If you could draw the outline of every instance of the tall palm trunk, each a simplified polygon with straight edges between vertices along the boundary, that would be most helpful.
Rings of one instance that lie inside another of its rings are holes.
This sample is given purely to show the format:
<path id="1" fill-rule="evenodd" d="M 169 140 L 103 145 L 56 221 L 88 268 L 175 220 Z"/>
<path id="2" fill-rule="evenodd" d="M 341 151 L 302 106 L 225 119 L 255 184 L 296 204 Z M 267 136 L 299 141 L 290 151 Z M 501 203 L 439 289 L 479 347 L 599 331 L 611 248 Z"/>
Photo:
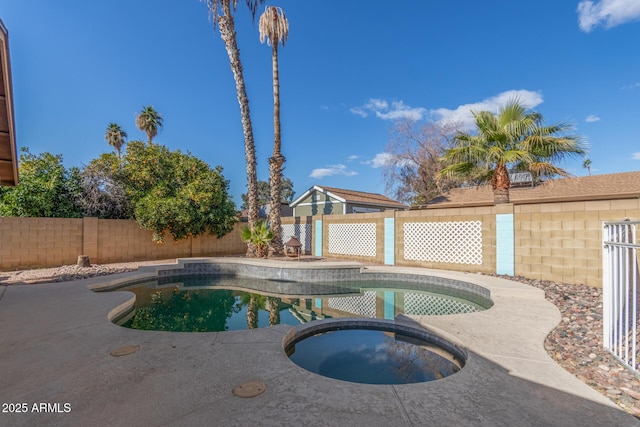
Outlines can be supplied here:
<path id="1" fill-rule="evenodd" d="M 259 305 L 257 299 L 254 295 L 251 295 L 249 302 L 247 306 L 247 329 L 254 329 L 258 327 L 258 319 Z"/>
<path id="2" fill-rule="evenodd" d="M 491 180 L 491 184 L 494 192 L 494 204 L 510 203 L 509 195 L 510 181 L 508 170 L 505 164 L 498 164 Z"/>
<path id="3" fill-rule="evenodd" d="M 237 43 L 233 17 L 231 11 L 231 1 L 222 1 L 224 15 L 218 16 L 218 23 L 221 37 L 225 45 L 230 61 L 230 65 L 236 85 L 238 102 L 240 107 L 243 130 L 245 142 L 245 148 L 248 194 L 248 226 L 252 229 L 258 218 L 258 200 L 257 167 L 254 138 L 252 128 L 249 105 L 243 74 L 243 70 L 240 60 L 240 55 Z M 247 256 L 254 256 L 255 249 L 249 242 L 248 245 Z"/>
<path id="4" fill-rule="evenodd" d="M 280 108 L 279 81 L 278 56 L 278 43 L 272 43 L 273 92 L 274 102 L 274 143 L 273 156 L 269 159 L 270 177 L 270 227 L 274 237 L 270 243 L 270 252 L 275 255 L 283 255 L 283 249 L 280 205 L 281 207 L 281 194 L 282 172 L 285 159 L 281 152 Z"/>
<path id="5" fill-rule="evenodd" d="M 280 324 L 280 298 L 272 297 L 268 297 L 267 300 L 269 304 L 269 325 L 272 326 Z"/>

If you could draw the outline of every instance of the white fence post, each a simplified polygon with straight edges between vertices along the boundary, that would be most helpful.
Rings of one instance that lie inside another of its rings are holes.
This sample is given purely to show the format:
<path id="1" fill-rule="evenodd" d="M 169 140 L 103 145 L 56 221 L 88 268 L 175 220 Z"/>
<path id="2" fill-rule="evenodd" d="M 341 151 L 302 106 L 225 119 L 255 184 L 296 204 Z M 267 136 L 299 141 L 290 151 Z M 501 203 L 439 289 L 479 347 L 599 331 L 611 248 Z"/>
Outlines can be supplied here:
<path id="1" fill-rule="evenodd" d="M 637 350 L 638 328 L 638 285 L 640 273 L 638 259 L 640 245 L 637 240 L 637 229 L 640 221 L 623 221 L 619 222 L 603 222 L 603 346 L 623 363 L 635 371 L 638 371 Z"/>

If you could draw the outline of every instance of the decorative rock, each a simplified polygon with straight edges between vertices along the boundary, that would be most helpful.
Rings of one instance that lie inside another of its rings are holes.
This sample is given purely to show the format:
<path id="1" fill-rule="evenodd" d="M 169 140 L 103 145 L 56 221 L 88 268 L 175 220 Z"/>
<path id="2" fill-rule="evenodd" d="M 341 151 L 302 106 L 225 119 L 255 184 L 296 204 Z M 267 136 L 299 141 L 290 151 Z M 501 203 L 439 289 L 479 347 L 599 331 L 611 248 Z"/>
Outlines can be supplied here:
<path id="1" fill-rule="evenodd" d="M 622 387 L 621 389 L 626 392 L 629 396 L 636 400 L 640 400 L 640 392 L 630 389 L 626 387 Z"/>

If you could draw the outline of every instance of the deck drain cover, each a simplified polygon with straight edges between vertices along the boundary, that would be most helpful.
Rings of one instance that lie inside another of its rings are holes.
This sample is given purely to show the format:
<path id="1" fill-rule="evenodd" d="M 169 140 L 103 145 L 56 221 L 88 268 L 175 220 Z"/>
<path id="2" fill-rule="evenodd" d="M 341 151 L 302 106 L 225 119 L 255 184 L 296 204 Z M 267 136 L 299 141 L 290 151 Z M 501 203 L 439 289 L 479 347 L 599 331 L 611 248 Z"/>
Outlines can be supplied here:
<path id="1" fill-rule="evenodd" d="M 110 352 L 110 355 L 115 357 L 124 356 L 131 354 L 132 354 L 138 351 L 140 347 L 139 345 L 129 345 L 121 347 L 115 349 Z"/>
<path id="2" fill-rule="evenodd" d="M 256 381 L 252 381 L 250 382 L 244 383 L 237 386 L 233 389 L 233 394 L 239 397 L 248 398 L 257 396 L 263 393 L 266 389 L 266 384 Z"/>

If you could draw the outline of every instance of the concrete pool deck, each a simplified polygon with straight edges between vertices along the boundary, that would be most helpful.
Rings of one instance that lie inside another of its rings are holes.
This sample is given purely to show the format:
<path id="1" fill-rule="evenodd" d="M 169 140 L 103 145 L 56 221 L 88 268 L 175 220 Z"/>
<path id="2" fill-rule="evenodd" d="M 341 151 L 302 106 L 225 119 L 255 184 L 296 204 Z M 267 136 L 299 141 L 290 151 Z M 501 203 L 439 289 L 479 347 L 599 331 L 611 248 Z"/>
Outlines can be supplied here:
<path id="1" fill-rule="evenodd" d="M 489 288 L 495 306 L 483 312 L 460 315 L 402 318 L 398 322 L 418 324 L 462 346 L 469 355 L 466 365 L 458 374 L 435 382 L 405 385 L 371 385 L 350 383 L 322 377 L 301 369 L 287 358 L 283 349 L 283 339 L 291 327 L 283 325 L 244 331 L 200 333 L 181 333 L 129 330 L 108 321 L 109 312 L 132 298 L 127 292 L 95 293 L 88 286 L 113 280 L 128 280 L 148 274 L 150 270 L 62 283 L 0 286 L 0 426 L 88 425 L 167 426 L 209 425 L 244 426 L 248 425 L 375 426 L 637 426 L 640 422 L 557 365 L 543 349 L 544 337 L 561 321 L 557 307 L 545 300 L 543 291 L 515 282 L 489 276 L 414 268 L 367 266 L 364 271 L 420 274 L 450 278 Z M 266 383 L 266 392 L 250 399 L 232 395 L 233 387 L 251 380 Z M 138 352 L 120 357 L 111 356 L 110 351 L 129 345 L 139 346 Z M 25 413 L 6 413 L 17 408 L 9 405 L 25 403 Z M 277 261 L 240 261 L 274 266 Z M 323 262 L 322 268 L 346 264 Z M 292 263 L 283 261 L 282 268 L 293 267 Z"/>

